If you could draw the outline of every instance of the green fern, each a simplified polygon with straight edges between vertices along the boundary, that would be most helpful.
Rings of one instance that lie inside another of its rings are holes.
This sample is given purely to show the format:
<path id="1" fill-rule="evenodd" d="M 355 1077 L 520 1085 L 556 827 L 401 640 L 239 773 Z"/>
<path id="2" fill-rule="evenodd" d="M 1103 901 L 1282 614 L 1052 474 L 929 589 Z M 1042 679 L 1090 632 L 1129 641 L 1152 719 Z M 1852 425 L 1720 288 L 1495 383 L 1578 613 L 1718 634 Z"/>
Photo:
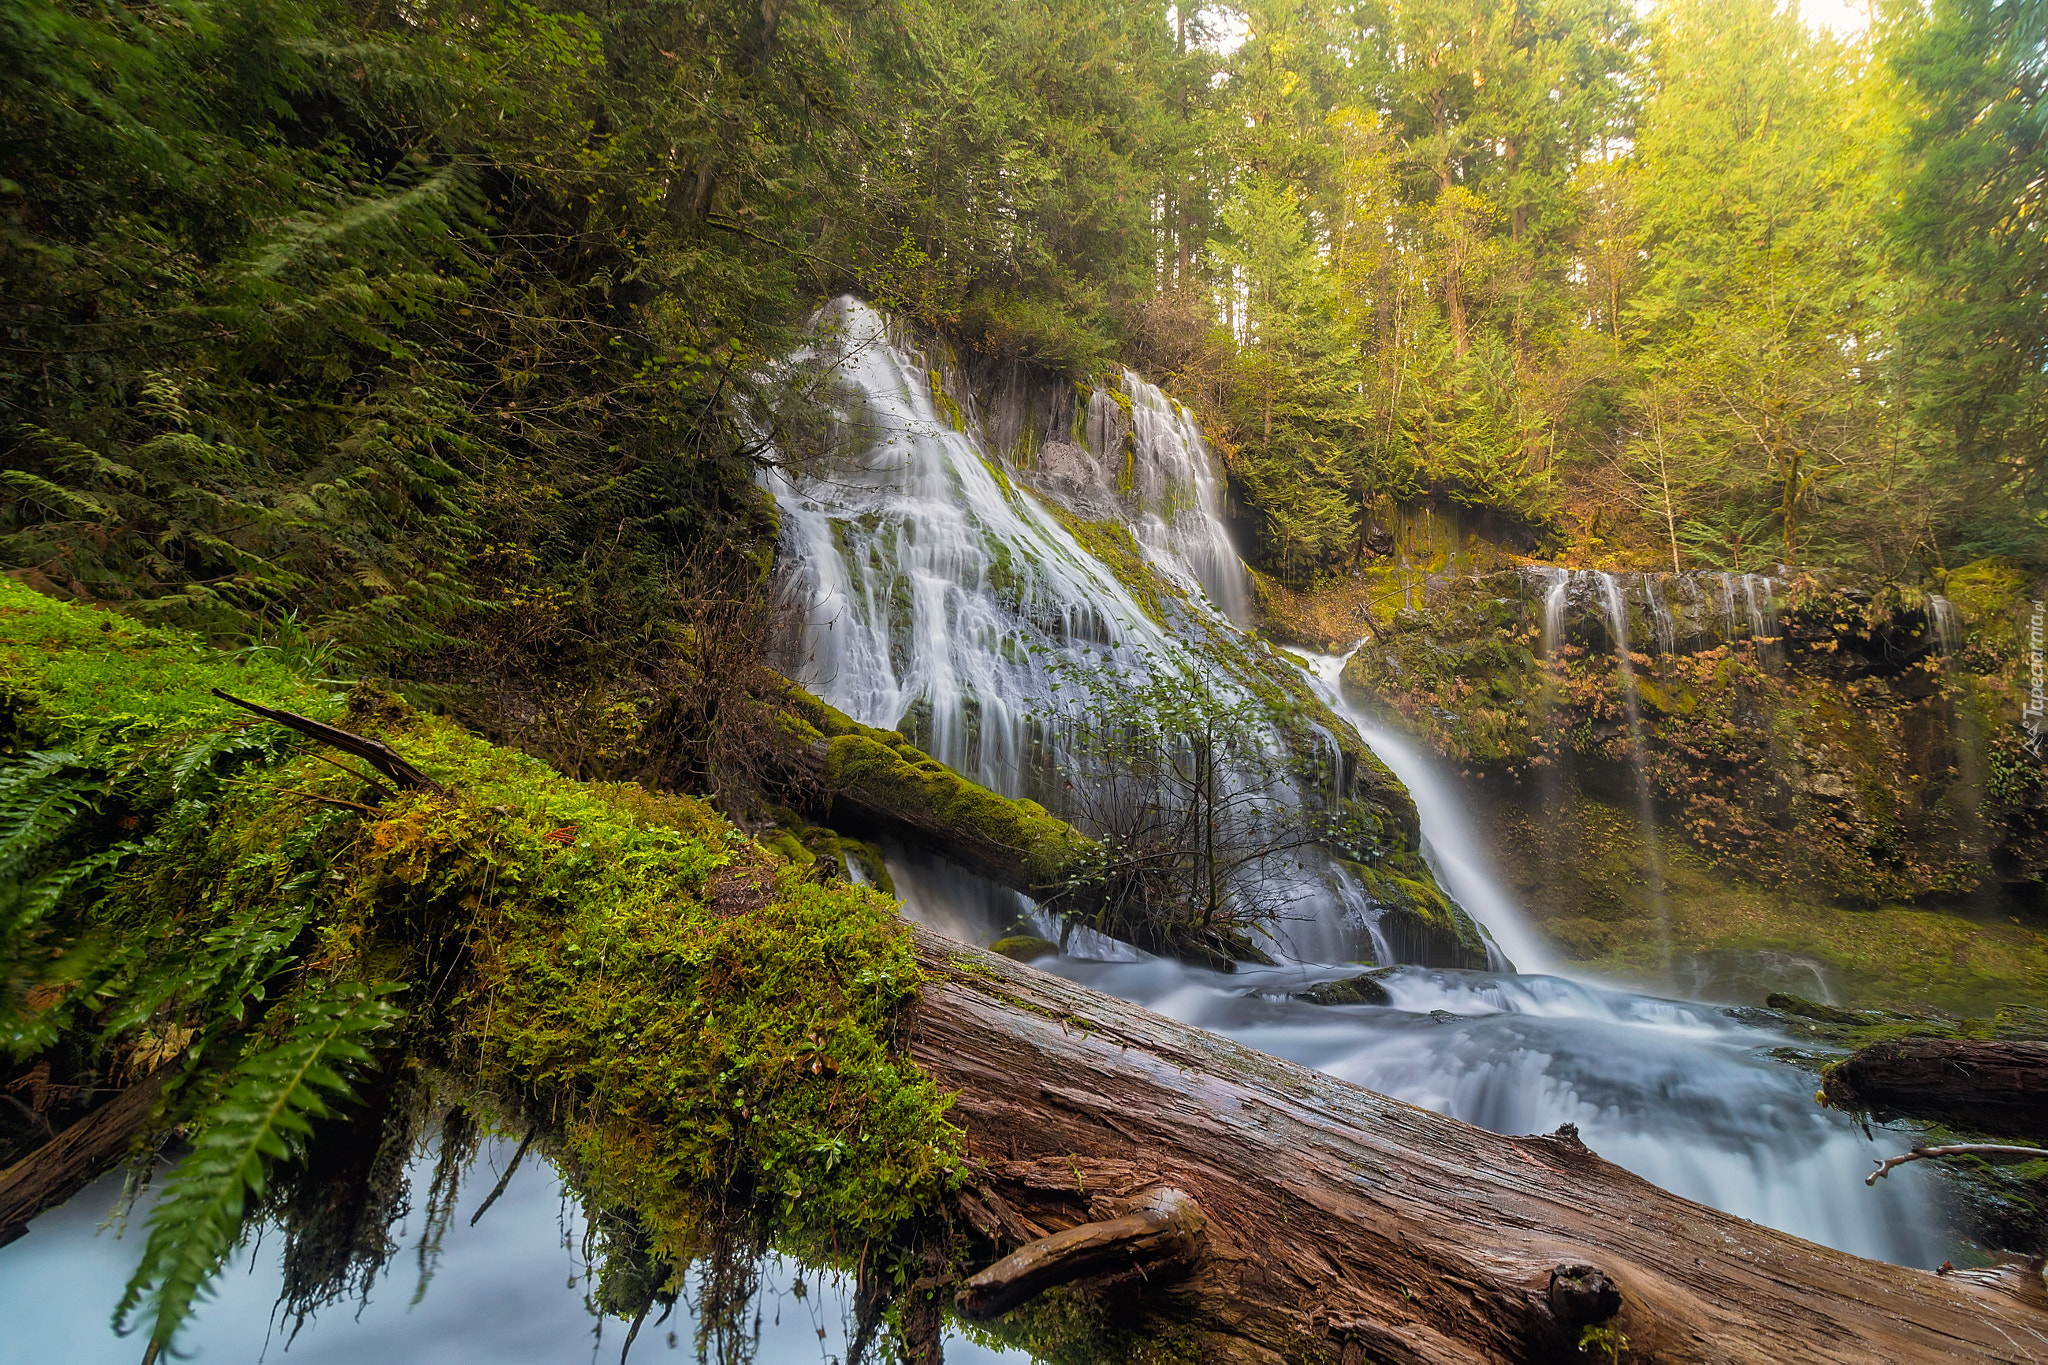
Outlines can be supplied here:
<path id="1" fill-rule="evenodd" d="M 79 755 L 66 751 L 30 753 L 21 763 L 0 772 L 0 883 L 17 879 L 74 830 L 105 790 L 104 780 L 96 774 L 80 775 L 72 771 L 80 765 Z"/>
<path id="2" fill-rule="evenodd" d="M 279 1043 L 243 1060 L 227 1078 L 225 1093 L 197 1119 L 192 1149 L 173 1173 L 149 1217 L 149 1235 L 142 1259 L 114 1313 L 115 1329 L 124 1333 L 146 1325 L 152 1343 L 166 1348 L 210 1280 L 236 1246 L 247 1210 L 264 1195 L 275 1163 L 295 1157 L 312 1131 L 311 1120 L 330 1115 L 329 1102 L 349 1097 L 347 1074 L 371 1058 L 365 1040 L 401 1017 L 402 1011 L 383 997 L 400 987 L 347 983 L 297 1005 L 291 1027 Z"/>

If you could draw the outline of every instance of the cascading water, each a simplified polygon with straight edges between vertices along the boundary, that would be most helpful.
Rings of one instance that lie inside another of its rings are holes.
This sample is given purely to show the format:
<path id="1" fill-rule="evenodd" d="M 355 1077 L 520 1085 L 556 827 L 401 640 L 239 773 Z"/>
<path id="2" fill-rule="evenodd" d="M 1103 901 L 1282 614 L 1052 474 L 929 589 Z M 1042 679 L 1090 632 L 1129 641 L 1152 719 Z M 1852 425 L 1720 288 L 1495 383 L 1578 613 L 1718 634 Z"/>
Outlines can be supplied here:
<path id="1" fill-rule="evenodd" d="M 1659 928 L 1660 958 L 1668 981 L 1672 958 L 1668 908 L 1637 682 L 1632 658 L 1630 620 L 1623 581 L 1611 573 L 1598 573 L 1606 622 L 1614 643 L 1617 681 L 1623 703 L 1647 878 L 1646 893 Z"/>
<path id="2" fill-rule="evenodd" d="M 1644 597 L 1648 606 L 1660 653 L 1668 656 L 1677 651 L 1675 618 L 1663 594 L 1663 574 L 1653 576 L 1646 573 L 1641 576 Z"/>
<path id="3" fill-rule="evenodd" d="M 847 457 L 811 478 L 772 474 L 767 482 L 783 514 L 783 555 L 804 608 L 804 641 L 791 673 L 822 698 L 863 723 L 903 731 L 934 757 L 996 791 L 1062 808 L 1064 788 L 1080 774 L 1053 771 L 1042 740 L 1047 716 L 1061 707 L 1063 680 L 1111 669 L 1142 675 L 1175 657 L 1212 669 L 1147 610 L 1236 636 L 1228 610 L 1242 610 L 1250 580 L 1221 523 L 1220 490 L 1199 432 L 1162 392 L 1125 373 L 1122 404 L 1097 391 L 1077 418 L 1088 444 L 1050 441 L 1035 450 L 1032 468 L 1004 468 L 991 460 L 970 407 L 942 408 L 943 369 L 868 306 L 842 299 L 819 330 L 841 381 L 837 420 L 849 438 Z M 1359 901 L 1343 915 L 1322 914 L 1323 906 L 1358 897 L 1343 868 L 1311 849 L 1262 880 L 1259 895 L 1275 912 L 1276 950 L 1295 956 L 1352 957 L 1364 949 L 1372 907 Z M 1187 595 L 1143 605 L 1022 480 L 1051 482 L 1085 522 L 1121 521 L 1152 565 Z M 1276 725 L 1260 741 L 1277 754 L 1285 742 Z M 1271 801 L 1292 804 L 1300 793 L 1276 787 Z"/>
<path id="4" fill-rule="evenodd" d="M 1091 651 L 1106 654 L 1125 667 L 1140 667 L 1146 654 L 1170 654 L 1175 643 L 1045 507 L 1002 476 L 936 405 L 930 368 L 889 333 L 887 321 L 866 306 L 843 300 L 832 336 L 846 401 L 838 416 L 864 448 L 825 477 L 797 482 L 777 473 L 768 482 L 782 512 L 784 547 L 807 611 L 800 679 L 823 699 L 864 723 L 902 729 L 936 758 L 996 790 L 1033 795 L 1029 718 L 1048 696 L 1046 657 L 1054 654 L 1079 666 Z"/>
<path id="5" fill-rule="evenodd" d="M 1954 605 L 1942 594 L 1935 593 L 1928 596 L 1928 612 L 1936 637 L 1940 652 L 1945 655 L 1953 653 L 1957 642 L 1962 636 Z"/>
<path id="6" fill-rule="evenodd" d="M 1099 941 L 1068 940 L 1067 951 L 1040 964 L 1109 992 L 1373 1088 L 1505 1132 L 1547 1131 L 1572 1121 L 1595 1149 L 1679 1193 L 1846 1250 L 1924 1265 L 1940 1257 L 1925 1177 L 1907 1167 L 1877 1196 L 1859 1178 L 1882 1150 L 1845 1117 L 1812 1104 L 1810 1077 L 1764 1054 L 1779 1039 L 1713 1009 L 1598 989 L 1547 976 L 1399 969 L 1385 978 L 1391 1006 L 1317 1007 L 1286 997 L 1312 983 L 1358 972 L 1355 962 L 1206 972 Z M 1044 682 L 1035 651 L 1108 650 L 1136 667 L 1174 642 L 1049 513 L 988 462 L 971 435 L 938 415 L 930 368 L 866 308 L 842 304 L 842 329 L 865 339 L 848 357 L 846 421 L 864 423 L 866 444 L 847 469 L 774 486 L 785 515 L 785 551 L 813 603 L 806 625 L 807 681 L 829 700 L 872 724 L 919 723 L 941 758 L 1001 790 L 1020 792 L 1025 716 Z M 1427 756 L 1352 711 L 1334 682 L 1341 659 L 1309 661 L 1321 693 L 1410 788 L 1422 820 L 1427 853 L 1441 883 L 1525 969 L 1548 957 L 1495 877 L 1450 785 Z M 898 850 L 890 860 L 909 913 L 979 942 L 1010 931 L 1022 904 L 920 854 Z M 1224 631 L 1229 603 L 1186 546 L 1224 544 L 1213 488 L 1172 515 L 1214 521 L 1214 535 L 1162 534 L 1125 506 L 1126 521 L 1161 571 L 1201 582 L 1212 610 L 1189 627 Z M 1323 883 L 1321 917 L 1362 947 L 1356 907 L 1339 881 Z M 1571 575 L 1546 591 L 1545 652 L 1561 643 Z M 1620 581 L 1604 578 L 1603 589 L 1634 701 Z M 1199 451 L 1180 426 L 1138 424 L 1135 438 Z M 1135 416 L 1157 392 L 1128 377 Z"/>

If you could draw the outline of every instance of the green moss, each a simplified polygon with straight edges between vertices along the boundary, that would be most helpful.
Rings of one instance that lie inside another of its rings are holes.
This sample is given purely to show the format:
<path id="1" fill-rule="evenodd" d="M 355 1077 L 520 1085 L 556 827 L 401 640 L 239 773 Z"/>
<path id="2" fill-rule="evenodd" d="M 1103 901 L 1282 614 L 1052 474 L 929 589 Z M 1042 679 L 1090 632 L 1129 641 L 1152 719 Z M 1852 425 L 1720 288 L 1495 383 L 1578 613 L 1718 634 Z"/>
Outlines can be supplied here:
<path id="1" fill-rule="evenodd" d="M 962 411 L 957 403 L 945 390 L 941 371 L 935 369 L 928 372 L 929 382 L 934 403 L 951 428 L 956 431 L 965 431 L 966 425 Z"/>
<path id="2" fill-rule="evenodd" d="M 1167 602 L 1180 597 L 1180 590 L 1158 573 L 1145 558 L 1129 528 L 1120 520 L 1086 521 L 1056 502 L 1048 499 L 1043 504 L 1085 551 L 1107 568 L 1149 618 L 1163 626 L 1168 625 Z"/>
<path id="3" fill-rule="evenodd" d="M 697 799 L 579 781 L 364 689 L 340 717 L 338 699 L 257 658 L 239 663 L 190 641 L 0 583 L 0 681 L 9 742 L 138 756 L 165 739 L 246 725 L 246 715 L 207 695 L 212 686 L 329 718 L 387 742 L 449 791 L 380 797 L 359 777 L 311 755 L 286 755 L 228 783 L 205 803 L 188 799 L 151 812 L 153 847 L 84 917 L 80 932 L 168 944 L 166 965 L 190 978 L 212 954 L 227 972 L 258 935 L 288 964 L 266 990 L 306 974 L 344 978 L 406 962 L 408 977 L 437 983 L 414 1026 L 420 1045 L 445 1052 L 487 1085 L 523 1094 L 557 1122 L 590 1187 L 631 1204 L 663 1255 L 686 1255 L 711 1212 L 738 1203 L 772 1215 L 789 1247 L 828 1259 L 889 1241 L 936 1205 L 961 1160 L 962 1134 L 944 1119 L 948 1101 L 896 1047 L 897 1030 L 921 983 L 908 932 L 890 901 L 870 888 L 809 880 L 810 851 L 784 833 L 772 854 Z M 91 951 L 60 958 L 56 973 L 92 970 Z"/>
<path id="4" fill-rule="evenodd" d="M 827 747 L 821 780 L 827 791 L 858 791 L 863 803 L 925 823 L 951 827 L 967 838 L 1010 854 L 1033 887 L 1055 886 L 1086 844 L 1085 837 L 1034 801 L 1009 799 L 970 781 L 908 743 L 899 733 L 862 725 L 808 693 L 791 686 L 787 726 L 800 737 L 824 741 Z"/>
<path id="5" fill-rule="evenodd" d="M 1351 864 L 1351 869 L 1382 911 L 1378 929 L 1395 947 L 1399 960 L 1484 969 L 1488 964 L 1487 941 L 1475 921 L 1440 890 L 1418 855 L 1410 854 L 1390 858 L 1378 866 Z"/>

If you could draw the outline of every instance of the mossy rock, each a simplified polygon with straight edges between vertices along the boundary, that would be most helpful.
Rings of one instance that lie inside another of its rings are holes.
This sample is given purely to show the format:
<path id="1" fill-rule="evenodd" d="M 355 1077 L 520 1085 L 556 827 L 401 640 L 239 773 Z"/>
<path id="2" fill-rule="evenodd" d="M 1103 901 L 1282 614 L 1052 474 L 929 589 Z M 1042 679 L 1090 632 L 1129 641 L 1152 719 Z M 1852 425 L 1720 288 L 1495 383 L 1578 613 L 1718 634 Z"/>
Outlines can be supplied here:
<path id="1" fill-rule="evenodd" d="M 1060 951 L 1059 945 L 1051 940 L 1029 935 L 1013 935 L 998 940 L 990 946 L 990 951 L 1015 961 L 1026 963 L 1033 962 L 1049 956 L 1057 956 Z"/>
<path id="2" fill-rule="evenodd" d="M 1428 966 L 1484 970 L 1490 965 L 1487 939 L 1475 921 L 1438 888 L 1424 865 L 1421 877 L 1413 875 L 1421 859 L 1411 854 L 1378 867 L 1350 865 L 1369 895 L 1382 910 L 1377 929 L 1399 962 Z"/>
<path id="3" fill-rule="evenodd" d="M 1375 971 L 1336 981 L 1323 983 L 1296 993 L 1293 998 L 1311 1004 L 1328 1006 L 1363 1005 L 1385 1006 L 1391 1004 L 1391 995 L 1379 978 L 1382 973 Z"/>

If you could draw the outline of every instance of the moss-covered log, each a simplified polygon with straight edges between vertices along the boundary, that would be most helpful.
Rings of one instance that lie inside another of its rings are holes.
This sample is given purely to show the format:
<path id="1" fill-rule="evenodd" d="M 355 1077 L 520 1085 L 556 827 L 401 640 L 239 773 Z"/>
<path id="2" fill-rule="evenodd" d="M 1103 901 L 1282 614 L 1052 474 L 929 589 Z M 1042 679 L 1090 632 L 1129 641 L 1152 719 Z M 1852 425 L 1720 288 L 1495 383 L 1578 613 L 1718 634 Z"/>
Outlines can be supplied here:
<path id="1" fill-rule="evenodd" d="M 799 688 L 791 687 L 786 725 L 798 743 L 797 758 L 806 776 L 816 783 L 827 820 L 849 828 L 873 828 L 930 848 L 978 874 L 1040 899 L 1060 893 L 1066 869 L 1088 843 L 1083 835 L 1033 801 L 1007 799 L 963 777 L 915 747 L 900 733 L 863 725 Z"/>
<path id="2" fill-rule="evenodd" d="M 1165 1185 L 1200 1204 L 1207 1244 L 1192 1272 L 1169 1280 L 1124 1271 L 1056 1292 L 1064 1299 L 1018 1310 L 1009 1329 L 1021 1340 L 1093 1320 L 1108 1340 L 1145 1341 L 1178 1359 L 1443 1362 L 1607 1359 L 1684 1362 L 2036 1361 L 2048 1353 L 2048 1303 L 2037 1268 L 1941 1275 L 1840 1254 L 1679 1198 L 1598 1157 L 1572 1134 L 1499 1136 L 1305 1069 L 1068 982 L 919 930 L 918 956 L 928 974 L 910 1050 L 923 1069 L 959 1096 L 950 1114 L 965 1127 L 975 1176 L 956 1197 L 963 1222 L 981 1230 L 986 1260 L 1049 1234 L 1112 1217 L 1134 1193 Z M 1854 1181 L 1842 1197 L 1868 1197 Z"/>

